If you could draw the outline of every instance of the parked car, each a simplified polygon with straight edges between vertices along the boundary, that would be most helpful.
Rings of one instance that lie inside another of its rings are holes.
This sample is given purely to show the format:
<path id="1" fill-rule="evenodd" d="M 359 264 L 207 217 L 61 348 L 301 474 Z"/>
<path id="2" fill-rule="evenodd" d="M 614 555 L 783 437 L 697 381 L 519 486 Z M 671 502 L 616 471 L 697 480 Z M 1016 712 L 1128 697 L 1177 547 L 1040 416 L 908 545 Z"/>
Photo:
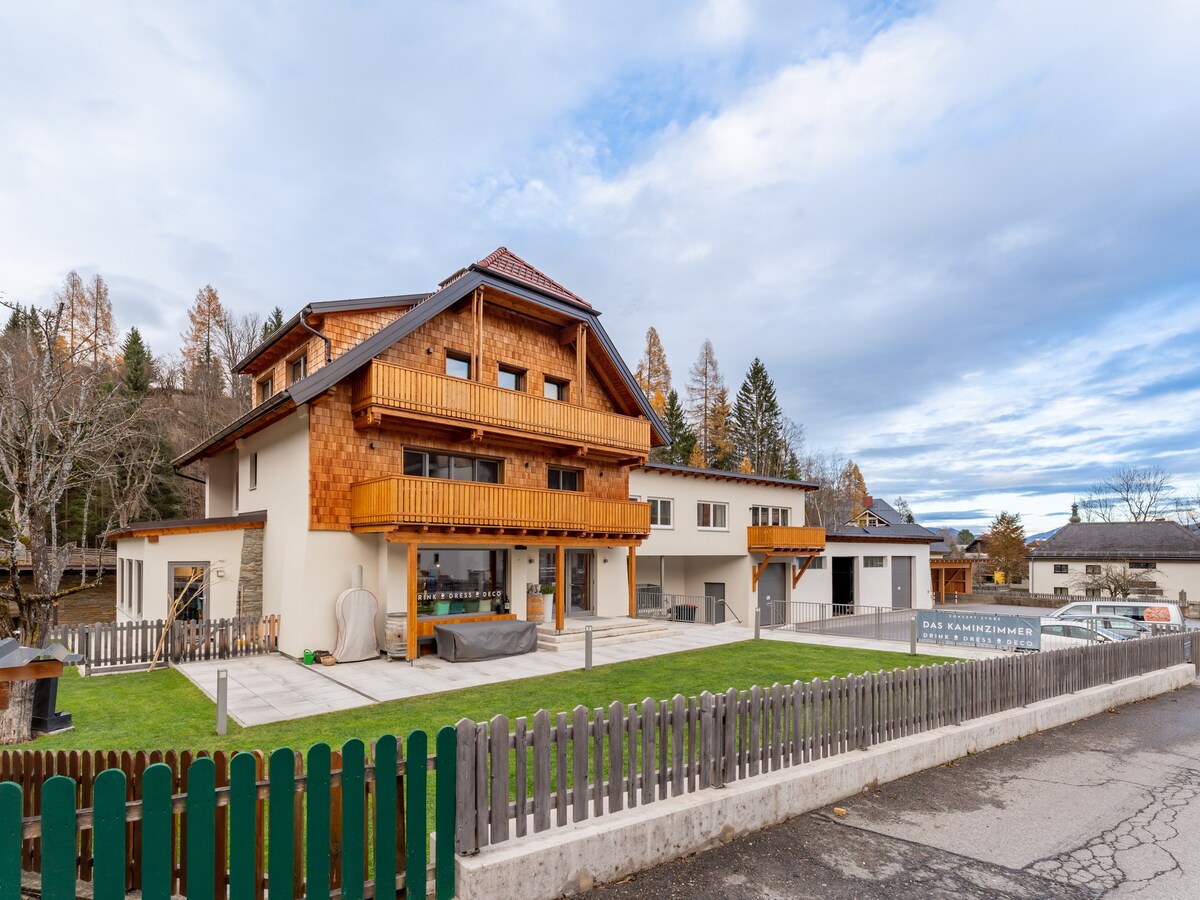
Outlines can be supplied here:
<path id="1" fill-rule="evenodd" d="M 1097 626 L 1115 634 L 1122 639 L 1136 639 L 1153 635 L 1153 628 L 1132 618 L 1124 616 L 1099 616 L 1083 616 L 1067 615 L 1062 618 Z"/>
<path id="2" fill-rule="evenodd" d="M 1120 637 L 1099 627 L 1073 620 L 1066 621 L 1062 618 L 1046 617 L 1041 621 L 1041 650 L 1050 650 L 1120 641 Z"/>
<path id="3" fill-rule="evenodd" d="M 1179 605 L 1172 603 L 1107 598 L 1072 603 L 1048 614 L 1053 618 L 1090 616 L 1120 616 L 1151 624 L 1172 625 L 1182 628 L 1184 623 Z"/>

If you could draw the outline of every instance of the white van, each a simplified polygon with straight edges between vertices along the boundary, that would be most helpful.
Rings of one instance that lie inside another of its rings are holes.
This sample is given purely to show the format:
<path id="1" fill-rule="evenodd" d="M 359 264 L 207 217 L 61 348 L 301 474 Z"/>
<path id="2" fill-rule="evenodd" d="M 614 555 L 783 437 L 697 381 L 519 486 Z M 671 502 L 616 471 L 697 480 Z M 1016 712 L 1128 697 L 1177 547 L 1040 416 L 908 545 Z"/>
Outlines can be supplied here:
<path id="1" fill-rule="evenodd" d="M 1049 614 L 1050 618 L 1062 618 L 1108 616 L 1122 616 L 1149 624 L 1175 626 L 1181 629 L 1184 625 L 1180 607 L 1176 604 L 1150 601 L 1127 600 L 1119 598 L 1099 598 L 1092 600 L 1071 603 Z"/>

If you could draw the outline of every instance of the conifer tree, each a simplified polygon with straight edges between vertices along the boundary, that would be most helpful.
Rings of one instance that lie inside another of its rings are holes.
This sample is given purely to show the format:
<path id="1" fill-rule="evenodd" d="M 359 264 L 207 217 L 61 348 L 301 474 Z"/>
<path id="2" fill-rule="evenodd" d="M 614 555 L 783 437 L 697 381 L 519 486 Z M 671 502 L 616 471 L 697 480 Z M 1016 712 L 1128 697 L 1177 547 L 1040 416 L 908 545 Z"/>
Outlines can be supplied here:
<path id="1" fill-rule="evenodd" d="M 665 352 L 655 327 L 649 327 L 646 336 L 646 349 L 637 366 L 635 377 L 637 382 L 655 410 L 660 416 L 664 414 L 668 394 L 671 392 L 671 372 L 665 356 Z"/>
<path id="2" fill-rule="evenodd" d="M 696 468 L 706 468 L 706 461 L 698 441 L 693 447 L 686 465 Z"/>
<path id="3" fill-rule="evenodd" d="M 714 428 L 719 429 L 724 425 L 727 432 L 728 404 L 723 379 L 711 341 L 705 339 L 697 359 L 691 368 L 687 388 L 689 422 L 696 433 L 697 443 L 705 465 L 711 465 L 720 454 L 715 445 L 719 436 L 714 433 Z M 717 408 L 718 398 L 723 392 L 726 398 L 724 412 Z"/>
<path id="4" fill-rule="evenodd" d="M 902 522 L 909 524 L 915 524 L 915 517 L 907 501 L 902 497 L 897 497 L 893 502 L 893 506 L 900 515 Z"/>
<path id="5" fill-rule="evenodd" d="M 688 424 L 677 391 L 671 390 L 667 396 L 665 406 L 662 414 L 670 443 L 670 447 L 656 448 L 651 452 L 651 458 L 656 461 L 684 465 L 689 465 L 696 442 L 696 435 Z"/>
<path id="6" fill-rule="evenodd" d="M 778 402 L 774 384 L 761 360 L 755 357 L 737 395 L 732 414 L 732 433 L 735 453 L 748 461 L 753 473 L 775 477 L 781 476 L 786 465 L 788 448 L 782 433 L 784 417 Z"/>
<path id="7" fill-rule="evenodd" d="M 263 324 L 261 336 L 262 340 L 267 339 L 270 335 L 283 326 L 284 321 L 282 309 L 276 305 Z"/>
<path id="8" fill-rule="evenodd" d="M 722 384 L 716 392 L 709 414 L 707 425 L 710 441 L 709 453 L 707 457 L 707 465 L 711 468 L 725 470 L 733 470 L 738 462 L 735 451 L 732 428 L 731 405 L 729 401 L 727 388 Z"/>
<path id="9" fill-rule="evenodd" d="M 867 486 L 860 470 L 856 463 L 852 459 L 848 459 L 839 473 L 837 491 L 842 505 L 849 506 L 849 512 L 842 521 L 845 522 L 858 515 L 865 507 L 865 500 L 868 495 Z"/>
<path id="10" fill-rule="evenodd" d="M 189 329 L 183 336 L 184 343 L 182 351 L 186 365 L 185 382 L 189 389 L 214 397 L 223 394 L 225 384 L 218 352 L 219 333 L 225 318 L 225 313 L 216 290 L 209 283 L 197 292 L 194 304 L 189 311 Z"/>
<path id="11" fill-rule="evenodd" d="M 137 327 L 132 327 L 122 347 L 122 361 L 121 380 L 127 390 L 131 393 L 144 396 L 149 394 L 154 377 L 153 361 L 149 350 L 145 344 Z"/>
<path id="12" fill-rule="evenodd" d="M 83 343 L 93 367 L 99 367 L 102 361 L 111 361 L 116 341 L 116 331 L 112 305 L 107 284 L 99 274 L 93 276 L 85 291 L 84 320 L 82 324 L 86 336 Z"/>

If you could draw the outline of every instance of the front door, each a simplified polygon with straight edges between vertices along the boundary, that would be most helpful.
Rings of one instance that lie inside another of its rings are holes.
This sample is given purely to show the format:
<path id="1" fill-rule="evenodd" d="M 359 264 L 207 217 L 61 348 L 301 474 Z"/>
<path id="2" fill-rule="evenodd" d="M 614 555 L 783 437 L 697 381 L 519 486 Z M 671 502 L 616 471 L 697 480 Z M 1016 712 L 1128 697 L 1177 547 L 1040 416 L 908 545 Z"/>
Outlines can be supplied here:
<path id="1" fill-rule="evenodd" d="M 718 624 L 725 622 L 725 583 L 706 583 L 704 588 L 705 598 L 711 598 L 711 605 L 706 600 L 706 605 L 710 605 L 710 609 L 706 610 L 709 615 L 709 623 Z"/>
<path id="2" fill-rule="evenodd" d="M 565 553 L 567 597 L 566 614 L 570 616 L 595 616 L 592 585 L 594 553 L 590 550 L 569 550 Z"/>
<path id="3" fill-rule="evenodd" d="M 760 611 L 760 624 L 765 627 L 781 624 L 785 621 L 785 609 L 787 568 L 785 563 L 769 563 L 758 581 L 758 603 Z"/>
<path id="4" fill-rule="evenodd" d="M 854 613 L 855 557 L 832 557 L 832 611 L 834 615 L 848 615 Z"/>
<path id="5" fill-rule="evenodd" d="M 892 570 L 892 609 L 911 608 L 912 604 L 912 557 L 893 556 L 891 560 Z"/>

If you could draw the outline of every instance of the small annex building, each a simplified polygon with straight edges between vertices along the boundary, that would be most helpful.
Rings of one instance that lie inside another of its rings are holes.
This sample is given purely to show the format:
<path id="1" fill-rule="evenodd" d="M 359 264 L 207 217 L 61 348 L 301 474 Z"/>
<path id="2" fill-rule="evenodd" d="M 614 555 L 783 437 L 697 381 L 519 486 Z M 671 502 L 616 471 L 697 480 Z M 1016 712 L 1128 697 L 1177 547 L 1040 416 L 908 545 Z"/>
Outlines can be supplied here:
<path id="1" fill-rule="evenodd" d="M 1031 592 L 1062 595 L 1107 596 L 1100 579 L 1107 567 L 1129 570 L 1134 595 L 1178 600 L 1181 591 L 1193 601 L 1200 597 L 1200 537 L 1178 523 L 1162 520 L 1143 522 L 1083 522 L 1074 519 L 1027 554 Z"/>
<path id="2" fill-rule="evenodd" d="M 867 496 L 862 507 L 846 525 L 826 531 L 826 551 L 815 559 L 801 582 L 795 599 L 813 603 L 831 603 L 836 613 L 850 613 L 858 607 L 931 608 L 933 604 L 930 557 L 930 546 L 941 540 L 937 534 L 917 524 L 909 523 L 886 501 Z"/>

